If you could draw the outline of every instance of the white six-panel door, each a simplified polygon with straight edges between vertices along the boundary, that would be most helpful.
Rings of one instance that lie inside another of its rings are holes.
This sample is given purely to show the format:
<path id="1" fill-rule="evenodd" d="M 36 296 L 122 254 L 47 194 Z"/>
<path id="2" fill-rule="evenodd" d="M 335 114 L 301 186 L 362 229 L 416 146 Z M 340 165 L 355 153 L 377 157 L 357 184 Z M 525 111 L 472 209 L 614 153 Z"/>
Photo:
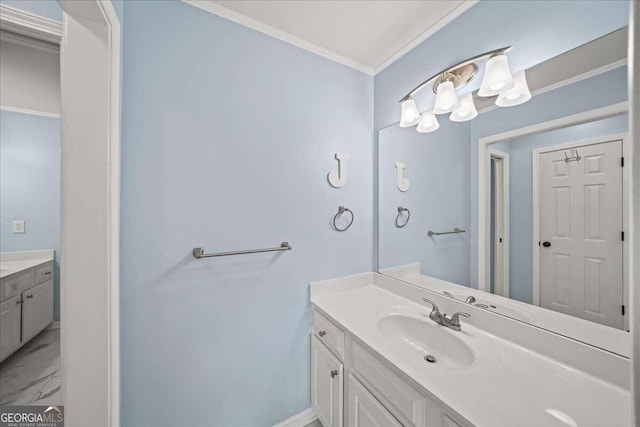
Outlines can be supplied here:
<path id="1" fill-rule="evenodd" d="M 621 329 L 624 322 L 622 313 L 623 295 L 623 243 L 621 234 L 623 230 L 622 141 L 617 140 L 544 153 L 540 155 L 540 279 L 540 300 L 543 307 Z M 564 157 L 576 157 L 576 149 L 581 160 L 566 161 Z"/>

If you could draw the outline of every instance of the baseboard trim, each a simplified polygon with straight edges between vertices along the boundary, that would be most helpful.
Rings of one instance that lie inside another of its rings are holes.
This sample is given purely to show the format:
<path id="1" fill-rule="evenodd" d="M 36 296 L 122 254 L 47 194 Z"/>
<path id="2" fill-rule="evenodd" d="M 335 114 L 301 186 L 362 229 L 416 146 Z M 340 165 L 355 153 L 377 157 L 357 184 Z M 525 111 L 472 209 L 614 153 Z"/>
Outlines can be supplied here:
<path id="1" fill-rule="evenodd" d="M 54 321 L 48 326 L 44 329 L 47 330 L 60 329 L 60 321 Z"/>
<path id="2" fill-rule="evenodd" d="M 317 416 L 311 407 L 305 410 L 275 425 L 274 427 L 303 427 L 313 422 L 319 418 Z"/>

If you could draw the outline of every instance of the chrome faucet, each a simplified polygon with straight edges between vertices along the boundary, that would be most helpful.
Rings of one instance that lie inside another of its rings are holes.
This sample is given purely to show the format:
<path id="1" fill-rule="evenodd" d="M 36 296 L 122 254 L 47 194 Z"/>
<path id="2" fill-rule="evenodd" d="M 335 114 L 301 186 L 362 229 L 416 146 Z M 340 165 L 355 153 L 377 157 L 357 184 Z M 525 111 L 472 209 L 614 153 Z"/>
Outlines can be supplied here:
<path id="1" fill-rule="evenodd" d="M 473 306 L 476 302 L 476 298 L 473 296 L 469 296 L 465 299 L 465 303 L 472 304 Z M 448 297 L 453 299 L 456 300 L 456 299 L 452 294 L 447 291 L 443 291 L 443 294 Z"/>
<path id="2" fill-rule="evenodd" d="M 461 331 L 461 325 L 459 319 L 460 316 L 467 317 L 471 317 L 471 315 L 467 313 L 463 312 L 459 312 L 455 313 L 449 318 L 444 314 L 440 312 L 438 306 L 432 301 L 426 298 L 423 298 L 423 302 L 424 301 L 432 305 L 432 310 L 429 316 L 431 320 L 441 325 L 449 328 L 456 331 Z"/>

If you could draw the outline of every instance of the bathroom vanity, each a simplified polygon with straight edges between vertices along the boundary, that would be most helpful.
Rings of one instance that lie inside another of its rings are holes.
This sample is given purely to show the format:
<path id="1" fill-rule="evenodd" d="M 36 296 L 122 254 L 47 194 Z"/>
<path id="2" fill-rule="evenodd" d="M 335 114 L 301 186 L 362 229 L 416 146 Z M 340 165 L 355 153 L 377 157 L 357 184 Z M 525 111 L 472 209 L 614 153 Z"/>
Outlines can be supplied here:
<path id="1" fill-rule="evenodd" d="M 54 275 L 53 250 L 46 251 L 8 252 L 2 252 L 0 260 L 0 361 L 5 359 L 54 321 Z"/>
<path id="2" fill-rule="evenodd" d="M 530 326 L 378 273 L 366 273 L 345 278 L 311 284 L 313 311 L 311 346 L 311 395 L 313 408 L 324 427 L 351 426 L 575 426 L 631 426 L 628 359 Z M 440 325 L 430 319 L 431 305 L 423 302 L 423 297 L 433 301 L 443 313 L 467 312 L 471 317 L 461 319 L 461 330 L 457 331 Z"/>

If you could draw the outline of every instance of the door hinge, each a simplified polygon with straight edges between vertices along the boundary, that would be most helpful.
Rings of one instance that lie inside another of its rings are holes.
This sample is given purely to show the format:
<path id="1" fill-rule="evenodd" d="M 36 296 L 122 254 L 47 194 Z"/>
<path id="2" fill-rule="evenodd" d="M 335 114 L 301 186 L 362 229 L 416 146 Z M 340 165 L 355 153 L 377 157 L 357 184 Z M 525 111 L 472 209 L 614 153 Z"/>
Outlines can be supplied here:
<path id="1" fill-rule="evenodd" d="M 621 167 L 624 167 L 624 157 L 621 157 Z"/>
<path id="2" fill-rule="evenodd" d="M 621 231 L 621 240 L 624 241 L 625 239 L 625 232 L 623 231 Z"/>
<path id="3" fill-rule="evenodd" d="M 625 315 L 625 305 L 622 305 L 621 307 L 621 311 L 623 316 Z"/>

